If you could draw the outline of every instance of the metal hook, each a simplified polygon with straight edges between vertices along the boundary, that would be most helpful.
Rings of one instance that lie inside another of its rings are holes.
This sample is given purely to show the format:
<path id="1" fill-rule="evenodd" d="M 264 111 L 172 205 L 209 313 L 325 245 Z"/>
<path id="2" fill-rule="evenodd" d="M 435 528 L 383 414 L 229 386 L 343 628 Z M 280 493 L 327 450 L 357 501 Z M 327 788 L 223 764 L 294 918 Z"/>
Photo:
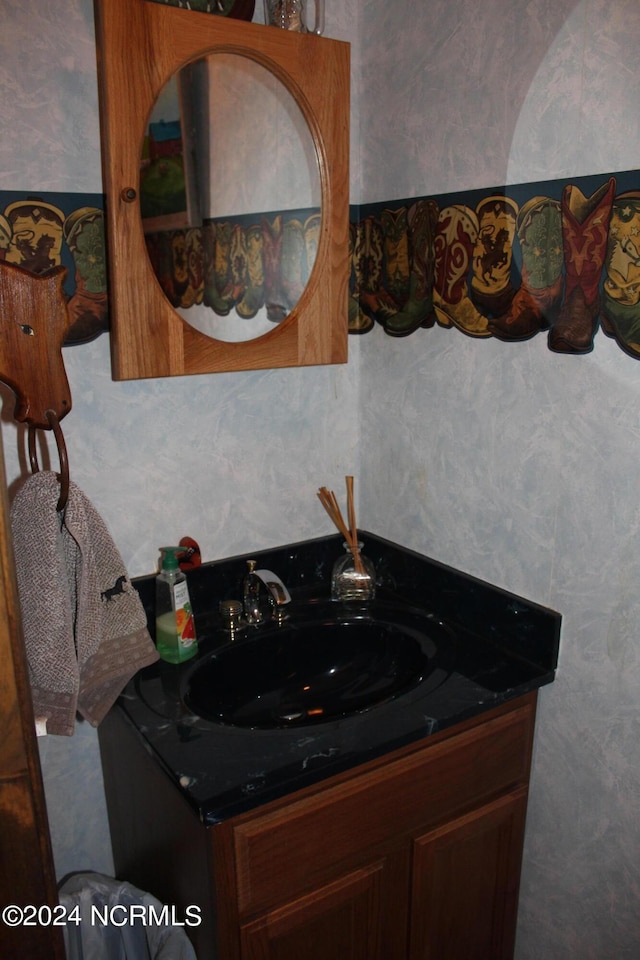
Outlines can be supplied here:
<path id="1" fill-rule="evenodd" d="M 60 473 L 58 474 L 61 490 L 56 509 L 59 513 L 64 509 L 67 503 L 69 490 L 69 469 L 66 445 L 57 414 L 51 409 L 46 409 L 45 414 L 55 437 L 60 465 Z M 32 473 L 39 473 L 39 467 L 35 442 L 36 428 L 30 423 L 28 429 L 28 445 L 29 459 Z"/>

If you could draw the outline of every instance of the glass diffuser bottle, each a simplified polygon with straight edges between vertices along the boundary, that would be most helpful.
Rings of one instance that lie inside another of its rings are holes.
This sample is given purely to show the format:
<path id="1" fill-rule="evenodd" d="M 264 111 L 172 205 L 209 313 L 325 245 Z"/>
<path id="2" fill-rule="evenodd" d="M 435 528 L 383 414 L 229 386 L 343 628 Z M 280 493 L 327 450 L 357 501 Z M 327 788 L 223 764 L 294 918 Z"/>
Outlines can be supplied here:
<path id="1" fill-rule="evenodd" d="M 367 557 L 362 554 L 362 543 L 358 542 L 354 547 L 345 541 L 343 545 L 346 553 L 338 559 L 333 566 L 331 584 L 331 595 L 333 600 L 366 601 L 374 599 L 375 595 L 376 578 L 374 565 Z"/>

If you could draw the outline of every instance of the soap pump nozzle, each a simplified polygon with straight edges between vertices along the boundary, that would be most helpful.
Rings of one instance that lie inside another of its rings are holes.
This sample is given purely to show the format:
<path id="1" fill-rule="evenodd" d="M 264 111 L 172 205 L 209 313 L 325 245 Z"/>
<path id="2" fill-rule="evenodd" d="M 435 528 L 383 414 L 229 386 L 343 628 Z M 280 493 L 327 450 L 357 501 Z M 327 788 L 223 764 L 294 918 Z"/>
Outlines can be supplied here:
<path id="1" fill-rule="evenodd" d="M 185 547 L 160 547 L 161 559 L 161 570 L 165 571 L 170 570 L 179 570 L 179 563 L 178 556 L 185 553 Z"/>

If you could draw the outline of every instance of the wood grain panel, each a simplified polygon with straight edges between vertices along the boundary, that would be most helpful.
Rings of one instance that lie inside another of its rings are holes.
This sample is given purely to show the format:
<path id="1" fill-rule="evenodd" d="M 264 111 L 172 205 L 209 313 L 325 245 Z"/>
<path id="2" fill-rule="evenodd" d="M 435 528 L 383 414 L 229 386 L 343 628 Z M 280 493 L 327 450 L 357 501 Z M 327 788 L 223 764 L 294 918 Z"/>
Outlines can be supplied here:
<path id="1" fill-rule="evenodd" d="M 527 781 L 534 719 L 534 709 L 528 704 L 512 712 L 338 786 L 318 790 L 314 795 L 240 825 L 235 830 L 238 896 L 240 913 L 264 909 L 320 882 L 336 870 L 336 857 L 345 864 L 357 864 L 362 852 L 387 843 L 456 815 Z"/>

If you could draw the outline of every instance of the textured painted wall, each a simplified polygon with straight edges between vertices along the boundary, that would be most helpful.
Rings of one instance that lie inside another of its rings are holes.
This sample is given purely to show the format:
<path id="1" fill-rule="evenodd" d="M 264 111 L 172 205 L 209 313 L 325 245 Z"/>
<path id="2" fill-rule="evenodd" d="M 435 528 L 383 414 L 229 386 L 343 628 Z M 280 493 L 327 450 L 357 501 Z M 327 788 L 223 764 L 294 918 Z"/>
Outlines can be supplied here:
<path id="1" fill-rule="evenodd" d="M 357 391 L 359 342 L 351 343 L 349 365 L 121 383 L 112 382 L 107 335 L 90 344 L 64 349 L 74 407 L 63 423 L 72 477 L 102 514 L 132 576 L 154 571 L 160 546 L 185 534 L 196 536 L 207 560 L 330 533 L 333 529 L 315 494 L 319 485 L 338 486 L 348 472 L 359 476 Z M 102 188 L 92 0 L 63 0 L 55 5 L 8 0 L 0 5 L 0 188 L 8 190 L 101 192 Z M 89 868 L 111 872 L 112 866 L 96 732 L 83 726 L 72 739 L 47 737 L 40 744 L 57 873 Z M 24 437 L 11 422 L 14 404 L 10 390 L 0 387 L 7 479 L 12 489 L 25 470 Z M 347 39 L 348 14 L 330 10 L 326 32 L 339 39 Z M 54 470 L 57 466 L 54 443 L 51 457 Z"/>
<path id="2" fill-rule="evenodd" d="M 556 608 L 565 616 L 557 683 L 542 692 L 525 855 L 517 952 L 518 960 L 630 960 L 640 952 L 640 709 L 640 607 L 636 585 L 640 576 L 640 517 L 634 485 L 640 453 L 640 367 L 600 333 L 589 357 L 559 356 L 548 351 L 545 334 L 522 344 L 468 339 L 453 329 L 420 330 L 405 340 L 390 340 L 379 327 L 363 339 L 361 390 L 361 514 L 364 525 L 460 568 Z M 640 7 L 632 0 L 500 0 L 387 4 L 364 0 L 360 40 L 363 52 L 363 94 L 360 104 L 362 175 L 369 201 L 637 168 L 640 77 L 634 66 L 640 35 Z"/>

